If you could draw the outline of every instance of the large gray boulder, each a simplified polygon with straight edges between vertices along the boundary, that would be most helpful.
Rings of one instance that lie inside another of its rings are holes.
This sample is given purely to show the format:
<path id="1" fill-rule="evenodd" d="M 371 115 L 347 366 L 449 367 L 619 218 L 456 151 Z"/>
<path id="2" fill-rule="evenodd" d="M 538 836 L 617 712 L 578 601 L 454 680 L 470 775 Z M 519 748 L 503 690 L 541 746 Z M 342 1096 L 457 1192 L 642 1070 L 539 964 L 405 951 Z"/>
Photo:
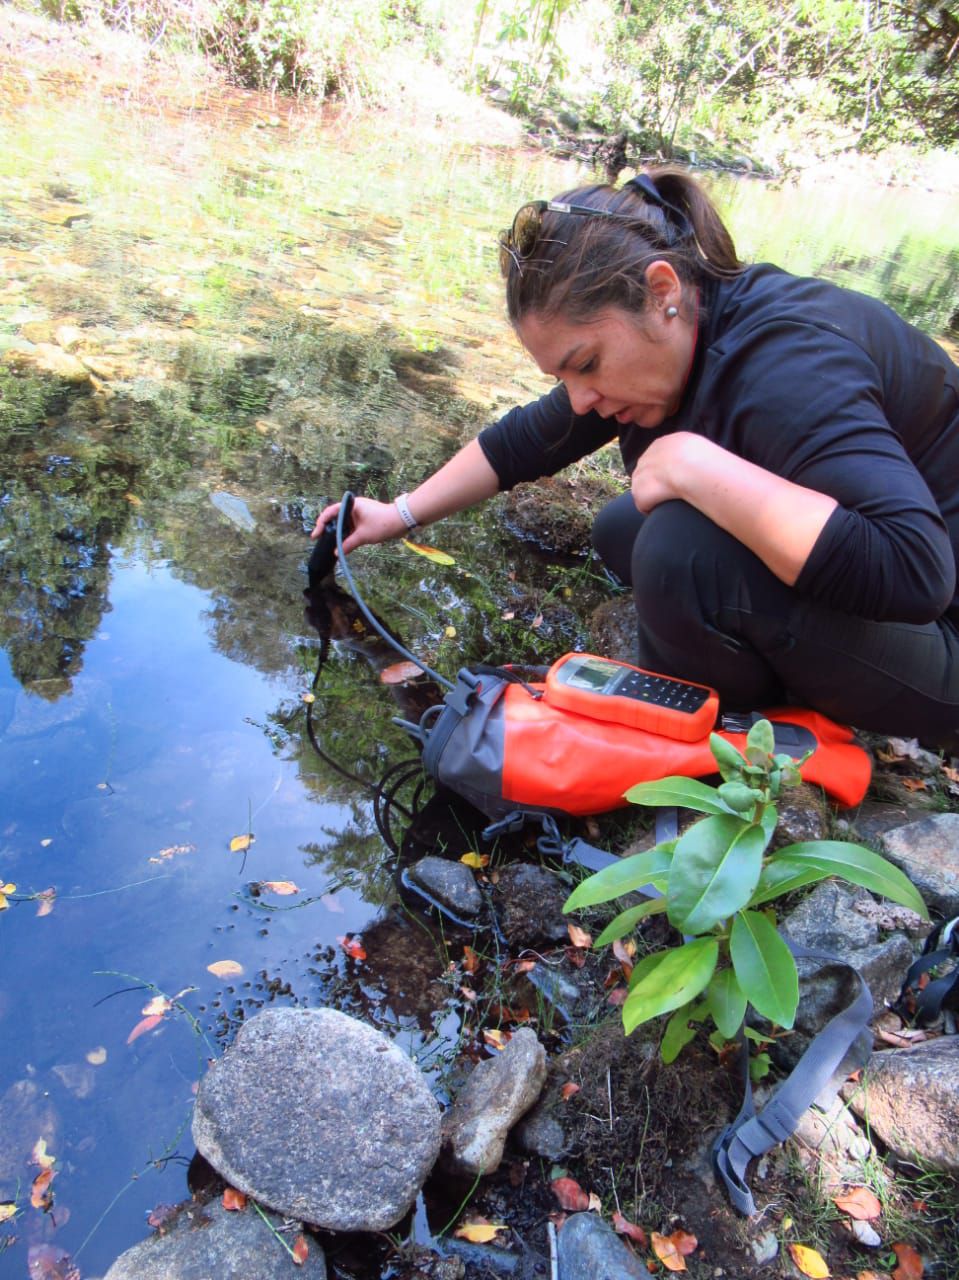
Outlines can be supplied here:
<path id="1" fill-rule="evenodd" d="M 923 1162 L 954 1174 L 959 1173 L 959 1036 L 950 1035 L 919 1043 L 909 1049 L 877 1051 L 873 1053 L 860 1083 L 844 1085 L 842 1093 L 855 1112 L 868 1121 L 871 1133 L 878 1136 L 896 1154 L 908 1159 L 920 1156 Z"/>
<path id="2" fill-rule="evenodd" d="M 949 918 L 959 914 L 959 813 L 939 813 L 922 818 L 886 832 L 881 838 L 886 856 L 910 878 L 929 906 Z"/>
<path id="3" fill-rule="evenodd" d="M 293 1247 L 298 1231 L 285 1228 L 282 1220 L 270 1215 L 272 1229 L 251 1205 L 241 1211 L 226 1211 L 219 1200 L 206 1205 L 188 1204 L 179 1213 L 170 1227 L 128 1250 L 117 1259 L 106 1274 L 104 1280 L 268 1280 L 275 1280 L 295 1274 L 299 1280 L 326 1280 L 327 1273 L 323 1251 L 313 1239 L 308 1242 L 308 1256 L 300 1267 L 296 1265 L 274 1233 L 279 1231 L 289 1247 Z"/>
<path id="4" fill-rule="evenodd" d="M 444 1125 L 449 1144 L 447 1162 L 456 1172 L 467 1175 L 490 1174 L 500 1165 L 509 1129 L 537 1102 L 545 1082 L 547 1072 L 545 1051 L 531 1028 L 525 1027 L 515 1032 L 503 1051 L 493 1058 L 480 1063 L 475 1067 L 455 1101 Z"/>
<path id="5" fill-rule="evenodd" d="M 440 1146 L 440 1110 L 417 1066 L 395 1045 L 368 1025 L 334 1010 L 283 1009 L 260 1012 L 241 1029 L 234 1043 L 200 1083 L 193 1122 L 193 1137 L 199 1151 L 230 1184 L 281 1213 L 332 1231 L 384 1231 L 405 1216 L 436 1160 Z"/>

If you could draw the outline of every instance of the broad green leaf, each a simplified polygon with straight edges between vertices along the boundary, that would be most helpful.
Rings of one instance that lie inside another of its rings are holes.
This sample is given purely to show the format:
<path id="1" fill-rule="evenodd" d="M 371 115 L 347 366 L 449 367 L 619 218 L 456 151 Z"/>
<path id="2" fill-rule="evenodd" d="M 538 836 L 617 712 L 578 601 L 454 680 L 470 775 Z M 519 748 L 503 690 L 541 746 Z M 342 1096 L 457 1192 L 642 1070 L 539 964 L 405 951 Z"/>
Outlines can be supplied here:
<path id="1" fill-rule="evenodd" d="M 818 866 L 831 875 L 835 875 L 912 909 L 924 918 L 928 918 L 928 911 L 922 898 L 914 886 L 901 870 L 879 854 L 860 845 L 841 841 L 811 841 L 789 845 L 778 851 L 776 857 L 795 863 Z"/>
<path id="2" fill-rule="evenodd" d="M 776 806 L 767 803 L 760 818 L 760 823 L 766 838 L 766 844 L 768 845 L 775 831 L 778 821 L 778 812 Z"/>
<path id="3" fill-rule="evenodd" d="M 709 814 L 723 814 L 731 812 L 718 797 L 716 789 L 695 779 L 678 776 L 651 782 L 639 783 L 625 792 L 625 798 L 632 803 L 657 807 L 679 807 Z"/>
<path id="4" fill-rule="evenodd" d="M 757 906 L 779 897 L 793 890 L 826 878 L 832 872 L 808 863 L 790 862 L 776 853 L 763 868 L 757 888 L 748 905 Z"/>
<path id="5" fill-rule="evenodd" d="M 671 840 L 644 852 L 626 857 L 590 876 L 578 885 L 566 901 L 563 911 L 568 912 L 611 900 L 638 889 L 653 881 L 656 876 L 668 871 L 676 841 Z"/>
<path id="6" fill-rule="evenodd" d="M 605 946 L 631 932 L 641 920 L 651 915 L 666 912 L 666 901 L 664 897 L 650 900 L 622 912 L 610 922 L 594 941 L 594 947 Z"/>
<path id="7" fill-rule="evenodd" d="M 445 566 L 451 566 L 455 564 L 455 559 L 447 553 L 435 548 L 403 539 L 403 545 L 408 549 L 424 557 L 437 564 Z"/>
<path id="8" fill-rule="evenodd" d="M 663 1036 L 660 1047 L 662 1061 L 666 1064 L 673 1063 L 684 1047 L 695 1037 L 696 1027 L 690 1025 L 691 1001 L 676 1011 L 668 1021 Z"/>
<path id="9" fill-rule="evenodd" d="M 725 781 L 739 779 L 741 770 L 746 762 L 740 752 L 725 739 L 716 733 L 711 733 L 709 738 L 711 752 L 716 760 L 720 774 Z"/>
<path id="10" fill-rule="evenodd" d="M 760 719 L 750 729 L 747 736 L 747 757 L 749 753 L 749 749 L 753 749 L 764 757 L 769 757 L 774 751 L 775 745 L 774 730 L 768 719 Z"/>
<path id="11" fill-rule="evenodd" d="M 703 991 L 713 974 L 718 958 L 718 940 L 714 938 L 701 938 L 665 952 L 662 959 L 632 987 L 623 1006 L 623 1025 L 628 1034 L 642 1023 L 661 1014 L 673 1011 L 693 999 Z"/>
<path id="12" fill-rule="evenodd" d="M 759 880 L 766 841 L 762 828 L 737 817 L 724 815 L 704 818 L 689 828 L 677 842 L 670 869 L 667 895 L 669 921 L 684 934 L 702 934 L 748 904 Z"/>
<path id="13" fill-rule="evenodd" d="M 717 794 L 728 809 L 738 814 L 744 814 L 753 810 L 755 806 L 763 797 L 761 791 L 734 780 L 723 783 L 717 790 Z"/>
<path id="14" fill-rule="evenodd" d="M 650 974 L 655 968 L 671 954 L 670 949 L 665 949 L 649 954 L 643 957 L 635 964 L 627 985 L 631 989 Z"/>
<path id="15" fill-rule="evenodd" d="M 731 1039 L 735 1036 L 745 1017 L 746 1005 L 746 998 L 737 980 L 733 969 L 728 968 L 715 973 L 706 991 L 706 1002 L 709 1010 L 718 1029 L 727 1040 Z"/>
<path id="16" fill-rule="evenodd" d="M 781 1027 L 792 1028 L 798 1003 L 798 976 L 794 959 L 788 947 L 771 922 L 761 912 L 745 911 L 736 915 L 731 931 L 729 945 L 736 978 L 747 999 L 760 1014 Z"/>

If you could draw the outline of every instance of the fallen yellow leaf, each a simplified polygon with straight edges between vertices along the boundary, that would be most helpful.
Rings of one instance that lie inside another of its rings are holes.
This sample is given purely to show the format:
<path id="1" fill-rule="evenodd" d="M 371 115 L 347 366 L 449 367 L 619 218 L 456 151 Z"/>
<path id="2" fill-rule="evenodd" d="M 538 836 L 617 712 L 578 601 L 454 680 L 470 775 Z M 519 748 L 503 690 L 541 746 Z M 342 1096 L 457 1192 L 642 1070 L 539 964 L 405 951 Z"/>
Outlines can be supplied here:
<path id="1" fill-rule="evenodd" d="M 0 1222 L 6 1221 L 13 1217 L 17 1211 L 17 1207 L 15 1203 L 0 1203 Z"/>
<path id="2" fill-rule="evenodd" d="M 482 855 L 473 851 L 469 851 L 460 857 L 459 861 L 468 866 L 475 869 L 480 869 L 488 865 L 489 861 L 489 855 Z"/>
<path id="3" fill-rule="evenodd" d="M 404 539 L 402 544 L 408 549 L 424 557 L 437 564 L 451 566 L 455 564 L 455 559 L 447 553 L 432 547 L 417 543 Z"/>
<path id="4" fill-rule="evenodd" d="M 505 1224 L 498 1224 L 482 1221 L 475 1221 L 463 1225 L 454 1231 L 454 1236 L 472 1243 L 487 1243 L 495 1239 L 498 1233 L 507 1229 Z"/>
<path id="5" fill-rule="evenodd" d="M 247 833 L 235 836 L 230 840 L 230 850 L 233 852 L 248 850 L 256 838 L 252 833 Z"/>
<path id="6" fill-rule="evenodd" d="M 311 692 L 307 692 L 302 695 L 302 701 L 307 704 L 313 704 L 316 700 L 315 695 Z"/>
<path id="7" fill-rule="evenodd" d="M 107 1049 L 101 1046 L 96 1049 L 89 1052 L 85 1055 L 88 1063 L 97 1066 L 102 1065 L 107 1059 Z"/>
<path id="8" fill-rule="evenodd" d="M 679 1251 L 676 1245 L 671 1239 L 653 1231 L 650 1238 L 653 1251 L 665 1268 L 671 1271 L 687 1271 L 685 1259 Z"/>
<path id="9" fill-rule="evenodd" d="M 802 1273 L 814 1280 L 826 1280 L 830 1275 L 828 1266 L 820 1253 L 814 1248 L 799 1244 L 789 1243 L 788 1248 L 795 1264 Z"/>
<path id="10" fill-rule="evenodd" d="M 240 963 L 232 960 L 223 960 L 212 963 L 207 966 L 208 971 L 220 978 L 232 976 L 239 976 L 244 972 L 243 967 Z"/>
<path id="11" fill-rule="evenodd" d="M 282 896 L 289 896 L 300 892 L 299 888 L 293 881 L 266 881 L 261 883 L 263 888 Z"/>
<path id="12" fill-rule="evenodd" d="M 162 1016 L 172 1008 L 172 1002 L 166 997 L 162 995 L 156 995 L 142 1008 L 141 1013 L 147 1017 Z"/>
<path id="13" fill-rule="evenodd" d="M 511 1037 L 509 1034 L 496 1029 L 488 1029 L 483 1031 L 483 1039 L 487 1045 L 500 1051 L 505 1048 Z"/>
<path id="14" fill-rule="evenodd" d="M 444 630 L 445 637 L 451 639 L 456 637 L 457 633 L 455 628 L 451 625 L 447 625 Z"/>

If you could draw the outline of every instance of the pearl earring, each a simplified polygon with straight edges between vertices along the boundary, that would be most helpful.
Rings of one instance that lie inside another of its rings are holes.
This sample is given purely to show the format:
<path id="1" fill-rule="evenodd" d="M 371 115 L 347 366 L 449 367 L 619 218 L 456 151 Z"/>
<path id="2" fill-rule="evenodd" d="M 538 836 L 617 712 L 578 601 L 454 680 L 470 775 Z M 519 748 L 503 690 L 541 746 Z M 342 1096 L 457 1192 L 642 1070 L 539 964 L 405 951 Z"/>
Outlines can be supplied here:
<path id="1" fill-rule="evenodd" d="M 666 308 L 665 313 L 666 318 L 671 319 L 676 317 L 679 314 L 677 306 L 671 305 Z"/>

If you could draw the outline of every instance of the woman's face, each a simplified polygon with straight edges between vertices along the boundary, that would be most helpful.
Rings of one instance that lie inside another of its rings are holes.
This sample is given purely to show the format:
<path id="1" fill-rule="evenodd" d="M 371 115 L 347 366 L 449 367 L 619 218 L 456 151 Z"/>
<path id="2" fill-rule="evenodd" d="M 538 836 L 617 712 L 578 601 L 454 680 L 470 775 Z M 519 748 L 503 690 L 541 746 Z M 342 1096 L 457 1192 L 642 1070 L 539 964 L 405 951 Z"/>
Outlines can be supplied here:
<path id="1" fill-rule="evenodd" d="M 621 425 L 632 423 L 644 428 L 655 428 L 677 410 L 691 365 L 695 342 L 695 327 L 680 314 L 669 318 L 662 303 L 652 306 L 639 318 L 617 307 L 607 309 L 588 322 L 573 322 L 559 318 L 546 320 L 529 313 L 517 326 L 519 338 L 543 372 L 565 383 L 573 410 L 578 415 L 594 410 L 604 418 L 614 418 Z"/>

